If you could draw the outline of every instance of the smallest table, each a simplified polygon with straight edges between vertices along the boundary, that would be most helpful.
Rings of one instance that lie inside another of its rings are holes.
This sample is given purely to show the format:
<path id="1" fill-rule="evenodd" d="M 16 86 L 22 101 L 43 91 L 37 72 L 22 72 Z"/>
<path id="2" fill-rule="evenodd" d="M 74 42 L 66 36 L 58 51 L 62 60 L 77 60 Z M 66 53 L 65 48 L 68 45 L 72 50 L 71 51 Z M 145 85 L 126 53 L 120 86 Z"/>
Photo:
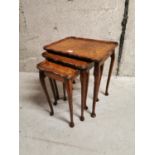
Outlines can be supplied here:
<path id="1" fill-rule="evenodd" d="M 74 127 L 73 114 L 72 94 L 72 84 L 74 79 L 78 76 L 79 72 L 77 70 L 67 67 L 50 62 L 46 61 L 43 61 L 37 65 L 37 67 L 39 70 L 39 75 L 41 84 L 44 90 L 51 110 L 50 114 L 53 115 L 54 113 L 52 104 L 49 97 L 48 92 L 46 87 L 44 78 L 47 76 L 49 78 L 53 80 L 57 80 L 62 82 L 65 83 L 65 87 L 67 91 L 68 97 L 69 106 L 70 114 L 70 124 L 69 122 L 70 127 Z"/>

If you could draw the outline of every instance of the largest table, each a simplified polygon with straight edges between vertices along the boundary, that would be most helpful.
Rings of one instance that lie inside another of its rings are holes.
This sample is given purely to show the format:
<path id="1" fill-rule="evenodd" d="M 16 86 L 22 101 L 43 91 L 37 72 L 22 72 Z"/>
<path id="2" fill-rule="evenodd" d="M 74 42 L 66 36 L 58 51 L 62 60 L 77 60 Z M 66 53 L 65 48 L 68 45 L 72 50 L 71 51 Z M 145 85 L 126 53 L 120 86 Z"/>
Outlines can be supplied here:
<path id="1" fill-rule="evenodd" d="M 63 39 L 47 45 L 43 48 L 49 52 L 65 56 L 82 60 L 87 61 L 93 61 L 94 63 L 94 87 L 93 102 L 93 106 L 91 116 L 94 117 L 97 115 L 95 113 L 96 101 L 98 97 L 99 88 L 103 70 L 105 60 L 109 57 L 111 57 L 111 61 L 109 71 L 107 83 L 106 88 L 105 95 L 108 95 L 108 89 L 111 76 L 115 58 L 115 49 L 118 44 L 117 42 L 111 41 L 106 41 L 90 39 L 84 38 L 72 37 L 68 37 Z"/>

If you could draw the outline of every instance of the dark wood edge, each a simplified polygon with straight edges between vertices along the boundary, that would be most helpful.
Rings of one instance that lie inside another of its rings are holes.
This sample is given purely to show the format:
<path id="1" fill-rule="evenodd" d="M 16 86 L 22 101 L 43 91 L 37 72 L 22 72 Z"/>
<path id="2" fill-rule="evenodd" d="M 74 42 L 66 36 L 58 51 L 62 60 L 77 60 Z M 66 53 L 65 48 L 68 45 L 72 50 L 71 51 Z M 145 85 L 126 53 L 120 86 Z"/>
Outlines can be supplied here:
<path id="1" fill-rule="evenodd" d="M 96 39 L 84 38 L 71 36 L 70 38 L 78 39 L 85 40 L 94 41 L 103 43 L 114 44 L 117 46 L 118 46 L 118 42 L 114 41 L 100 40 Z M 67 39 L 70 37 L 66 38 Z"/>
<path id="2" fill-rule="evenodd" d="M 73 69 L 86 70 L 90 69 L 94 66 L 94 62 L 87 62 L 89 63 L 87 67 L 81 66 L 82 67 L 75 65 L 77 64 L 72 64 L 64 62 L 57 60 L 55 60 L 51 58 L 49 58 L 45 56 L 45 52 L 43 52 L 42 55 L 47 61 L 50 61 L 58 64 L 67 66 L 68 67 L 75 68 Z"/>
<path id="3" fill-rule="evenodd" d="M 77 39 L 85 40 L 94 41 L 105 43 L 111 44 L 111 43 L 116 45 L 114 46 L 118 46 L 118 42 L 114 41 L 107 41 L 94 39 L 84 38 L 72 36 L 70 36 L 65 38 L 54 42 L 46 45 L 42 47 L 44 48 L 42 49 L 48 50 L 47 47 L 61 42 L 65 40 L 70 38 Z"/>
<path id="4" fill-rule="evenodd" d="M 58 77 L 63 78 L 66 80 L 73 79 L 77 76 L 79 75 L 79 70 L 76 70 L 76 73 L 74 77 L 73 77 L 66 75 L 59 74 L 55 72 L 45 71 L 42 72 L 46 72 L 52 74 L 54 77 L 54 75 Z M 37 69 L 40 70 L 39 65 L 41 63 L 37 64 Z M 42 70 L 41 69 L 41 71 L 42 71 Z"/>
<path id="5" fill-rule="evenodd" d="M 73 79 L 71 80 L 75 79 L 75 76 L 76 78 L 79 74 L 79 71 L 77 69 L 77 72 L 73 78 L 73 76 L 69 76 L 55 73 L 56 72 L 44 71 L 45 72 L 50 74 L 54 77 L 55 76 L 59 78 L 66 79 L 64 80 L 68 80 Z M 55 80 L 57 80 L 56 77 Z"/>
<path id="6" fill-rule="evenodd" d="M 97 61 L 92 59 L 91 59 L 74 54 L 75 55 L 73 55 L 68 52 L 67 54 L 67 52 L 65 53 L 61 51 L 47 50 L 46 49 L 47 52 L 61 55 L 61 56 L 65 56 L 70 58 L 74 58 L 78 60 L 82 60 L 88 62 Z"/>
<path id="7" fill-rule="evenodd" d="M 93 62 L 98 62 L 102 61 L 102 60 L 107 58 L 108 57 L 112 54 L 112 52 L 109 54 L 104 58 L 102 58 L 98 60 L 91 58 L 93 59 L 89 58 L 88 58 L 81 56 L 75 54 L 73 55 L 69 53 L 65 53 L 61 51 L 47 50 L 47 52 L 52 53 L 59 55 L 64 56 L 71 58 L 72 58 L 83 61 L 90 62 L 95 61 Z M 113 49 L 111 49 L 107 52 L 114 51 L 114 49 Z"/>

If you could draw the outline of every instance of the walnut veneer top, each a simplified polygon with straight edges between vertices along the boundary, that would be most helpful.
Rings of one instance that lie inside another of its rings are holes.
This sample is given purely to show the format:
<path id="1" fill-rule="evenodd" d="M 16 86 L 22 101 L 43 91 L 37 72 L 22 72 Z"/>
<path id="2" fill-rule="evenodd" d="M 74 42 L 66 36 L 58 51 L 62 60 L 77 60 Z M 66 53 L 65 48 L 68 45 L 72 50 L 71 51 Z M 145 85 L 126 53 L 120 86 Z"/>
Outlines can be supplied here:
<path id="1" fill-rule="evenodd" d="M 70 58 L 63 56 L 47 52 L 43 52 L 42 55 L 44 57 L 48 60 L 51 61 L 61 64 L 71 67 L 82 70 L 86 70 L 91 68 L 91 66 L 92 68 L 94 64 L 93 62 L 89 62 L 78 60 L 79 59 Z"/>
<path id="2" fill-rule="evenodd" d="M 108 57 L 113 51 L 118 44 L 117 42 L 107 41 L 96 40 L 83 38 L 72 37 L 68 37 L 64 39 L 63 39 L 45 46 L 44 45 L 44 49 L 50 52 L 58 53 L 61 54 L 76 57 L 87 60 L 98 61 L 100 61 Z"/>
<path id="3" fill-rule="evenodd" d="M 78 71 L 74 69 L 64 66 L 54 63 L 50 62 L 45 60 L 46 61 L 43 61 L 37 65 L 37 68 L 42 71 L 47 72 L 49 72 L 62 77 L 69 79 L 77 76 L 78 75 Z"/>

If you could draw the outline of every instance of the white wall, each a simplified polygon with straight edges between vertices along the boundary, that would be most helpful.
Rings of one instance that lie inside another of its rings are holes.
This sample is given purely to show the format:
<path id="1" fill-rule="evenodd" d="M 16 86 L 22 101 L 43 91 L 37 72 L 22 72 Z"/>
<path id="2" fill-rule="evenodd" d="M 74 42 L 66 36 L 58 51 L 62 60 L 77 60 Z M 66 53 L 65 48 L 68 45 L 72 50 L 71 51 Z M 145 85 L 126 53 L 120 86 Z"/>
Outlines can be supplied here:
<path id="1" fill-rule="evenodd" d="M 42 47 L 46 44 L 63 38 L 67 36 L 72 36 L 85 37 L 97 39 L 103 39 L 114 40 L 119 42 L 121 31 L 121 22 L 123 17 L 124 5 L 124 0 L 21 0 L 20 5 L 20 71 L 32 72 L 36 71 L 36 64 L 42 59 L 41 54 L 43 51 Z M 129 7 L 129 16 L 126 33 L 121 65 L 120 68 L 120 76 L 134 76 L 134 0 L 131 0 Z M 105 74 L 107 73 L 108 65 L 109 61 L 106 62 L 105 69 Z M 117 65 L 117 59 L 118 49 L 117 47 L 116 54 L 116 62 L 115 69 Z M 116 72 L 114 69 L 114 74 Z"/>

